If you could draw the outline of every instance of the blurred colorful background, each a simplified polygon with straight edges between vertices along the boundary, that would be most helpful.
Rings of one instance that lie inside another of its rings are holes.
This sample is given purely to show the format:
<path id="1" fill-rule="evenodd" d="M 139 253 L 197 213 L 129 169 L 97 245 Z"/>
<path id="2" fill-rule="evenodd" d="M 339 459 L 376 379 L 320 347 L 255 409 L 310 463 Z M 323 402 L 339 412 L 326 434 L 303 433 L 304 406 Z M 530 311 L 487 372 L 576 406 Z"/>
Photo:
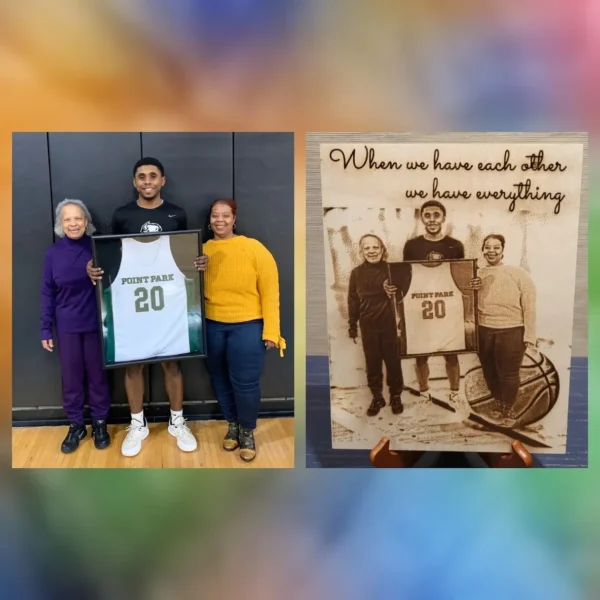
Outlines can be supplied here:
<path id="1" fill-rule="evenodd" d="M 296 132 L 296 455 L 296 472 L 107 471 L 103 472 L 2 472 L 2 596 L 8 598 L 235 598 L 408 598 L 465 599 L 520 597 L 545 600 L 600 598 L 600 476 L 596 459 L 600 411 L 592 393 L 599 387 L 598 338 L 591 335 L 590 468 L 578 470 L 499 471 L 310 471 L 303 469 L 305 445 L 305 275 L 304 134 L 308 131 L 559 131 L 590 131 L 590 222 L 600 226 L 596 191 L 595 132 L 598 91 L 594 77 L 598 63 L 598 14 L 587 3 L 562 0 L 169 0 L 60 0 L 22 0 L 0 5 L 1 140 L 0 165 L 2 207 L 7 220 L 11 213 L 11 136 L 12 131 L 218 130 L 292 130 Z M 8 466 L 11 390 L 11 304 L 11 236 L 0 237 L 1 330 L 6 333 L 0 361 L 4 465 Z M 600 326 L 600 241 L 590 242 L 590 331 Z"/>

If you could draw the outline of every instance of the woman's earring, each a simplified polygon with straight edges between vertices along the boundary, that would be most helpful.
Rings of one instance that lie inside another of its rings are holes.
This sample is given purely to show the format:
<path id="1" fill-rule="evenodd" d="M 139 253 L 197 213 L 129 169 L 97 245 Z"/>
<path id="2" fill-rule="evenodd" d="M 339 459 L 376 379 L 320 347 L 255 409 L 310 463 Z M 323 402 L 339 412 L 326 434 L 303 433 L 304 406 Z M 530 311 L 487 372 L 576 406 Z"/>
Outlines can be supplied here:
<path id="1" fill-rule="evenodd" d="M 211 224 L 208 224 L 208 229 L 211 230 L 212 230 Z"/>
<path id="2" fill-rule="evenodd" d="M 235 230 L 236 229 L 236 225 L 234 222 L 232 229 Z"/>

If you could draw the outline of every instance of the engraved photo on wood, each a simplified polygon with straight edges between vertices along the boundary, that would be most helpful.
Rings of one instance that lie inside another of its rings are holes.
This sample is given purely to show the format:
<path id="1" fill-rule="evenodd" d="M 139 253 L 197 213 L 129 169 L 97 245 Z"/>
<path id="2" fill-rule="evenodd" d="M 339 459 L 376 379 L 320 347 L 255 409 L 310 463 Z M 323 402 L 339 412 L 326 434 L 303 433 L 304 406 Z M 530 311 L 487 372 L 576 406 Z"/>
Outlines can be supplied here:
<path id="1" fill-rule="evenodd" d="M 384 435 L 391 438 L 391 449 L 422 450 L 507 451 L 515 438 L 520 440 L 533 452 L 564 453 L 566 449 L 567 420 L 577 248 L 584 143 L 550 141 L 518 143 L 488 134 L 482 143 L 397 143 L 345 142 L 320 144 L 320 176 L 324 240 L 333 448 L 371 449 Z"/>

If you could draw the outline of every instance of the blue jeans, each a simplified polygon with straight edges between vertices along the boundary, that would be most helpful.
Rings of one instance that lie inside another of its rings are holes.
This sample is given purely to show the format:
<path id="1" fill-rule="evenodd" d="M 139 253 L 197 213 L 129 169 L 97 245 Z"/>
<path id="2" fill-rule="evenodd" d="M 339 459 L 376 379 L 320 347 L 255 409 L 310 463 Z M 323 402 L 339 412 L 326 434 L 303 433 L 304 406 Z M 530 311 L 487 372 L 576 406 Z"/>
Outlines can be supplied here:
<path id="1" fill-rule="evenodd" d="M 206 319 L 207 335 L 207 356 L 206 363 L 210 376 L 212 386 L 220 407 L 227 421 L 231 423 L 238 423 L 244 428 L 255 429 L 261 399 L 260 380 L 264 364 L 266 349 L 262 339 L 263 327 L 263 319 L 237 323 L 224 323 Z"/>
<path id="2" fill-rule="evenodd" d="M 526 348 L 524 340 L 524 326 L 500 329 L 494 329 L 479 325 L 479 357 L 484 377 L 490 391 L 496 400 L 503 404 L 506 408 L 514 406 L 518 395 L 520 384 L 520 371 Z"/>

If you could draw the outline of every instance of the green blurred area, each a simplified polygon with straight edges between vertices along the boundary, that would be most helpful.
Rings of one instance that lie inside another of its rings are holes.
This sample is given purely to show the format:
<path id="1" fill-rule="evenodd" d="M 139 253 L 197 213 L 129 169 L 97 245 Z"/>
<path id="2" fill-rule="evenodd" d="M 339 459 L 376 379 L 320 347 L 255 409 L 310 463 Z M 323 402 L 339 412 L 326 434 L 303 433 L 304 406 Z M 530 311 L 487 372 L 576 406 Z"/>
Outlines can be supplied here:
<path id="1" fill-rule="evenodd" d="M 14 479 L 26 513 L 37 531 L 44 532 L 45 545 L 93 573 L 99 564 L 117 579 L 139 572 L 149 572 L 162 567 L 166 556 L 183 550 L 186 544 L 197 540 L 209 541 L 240 507 L 240 499 L 244 500 L 246 509 L 251 510 L 254 502 L 277 475 L 254 471 L 235 472 L 200 470 L 123 470 L 66 471 L 52 470 L 20 474 Z"/>

